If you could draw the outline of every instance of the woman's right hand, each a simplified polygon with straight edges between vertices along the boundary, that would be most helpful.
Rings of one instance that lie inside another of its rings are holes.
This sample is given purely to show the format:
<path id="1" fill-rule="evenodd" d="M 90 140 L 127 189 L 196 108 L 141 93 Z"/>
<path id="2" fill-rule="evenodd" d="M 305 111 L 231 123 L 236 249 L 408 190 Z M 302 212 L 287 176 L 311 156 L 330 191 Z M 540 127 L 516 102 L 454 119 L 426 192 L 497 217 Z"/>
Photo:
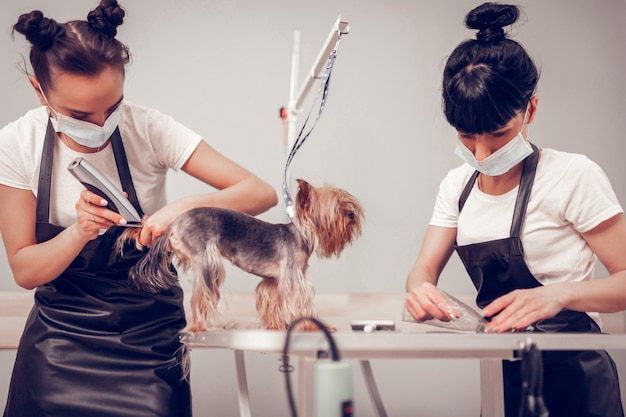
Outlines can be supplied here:
<path id="1" fill-rule="evenodd" d="M 77 217 L 76 226 L 76 230 L 79 235 L 85 239 L 92 240 L 98 237 L 100 230 L 105 230 L 115 225 L 124 225 L 126 221 L 121 215 L 107 208 L 108 202 L 98 195 L 87 190 L 83 190 L 80 195 L 80 198 L 75 205 Z"/>
<path id="2" fill-rule="evenodd" d="M 408 293 L 406 301 L 406 306 L 407 310 L 416 321 L 421 322 L 428 320 L 435 319 L 443 321 L 449 321 L 460 317 L 460 312 L 455 311 L 453 307 L 448 302 L 443 294 L 438 290 L 436 286 L 429 282 L 424 282 Z"/>

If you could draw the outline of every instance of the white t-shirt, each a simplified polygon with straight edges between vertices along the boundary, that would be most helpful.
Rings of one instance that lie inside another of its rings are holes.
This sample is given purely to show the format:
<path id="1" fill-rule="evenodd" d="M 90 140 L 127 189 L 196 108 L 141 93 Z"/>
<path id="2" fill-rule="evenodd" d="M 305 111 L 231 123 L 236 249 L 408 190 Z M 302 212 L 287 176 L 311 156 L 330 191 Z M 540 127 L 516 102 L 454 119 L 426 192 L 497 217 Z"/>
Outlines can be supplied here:
<path id="1" fill-rule="evenodd" d="M 583 281 L 592 279 L 597 258 L 581 235 L 608 219 L 623 212 L 608 178 L 599 166 L 584 156 L 547 149 L 542 149 L 521 235 L 525 261 L 531 273 L 544 285 L 559 282 Z M 441 183 L 430 225 L 457 228 L 457 245 L 465 245 L 509 237 L 513 213 L 518 187 L 505 194 L 496 196 L 486 194 L 479 190 L 476 182 L 460 215 L 458 205 L 460 194 L 474 171 L 467 163 L 450 171 Z"/>
<path id="2" fill-rule="evenodd" d="M 181 168 L 202 140 L 200 136 L 171 118 L 156 111 L 124 101 L 122 105 L 122 117 L 119 127 L 131 174 L 140 204 L 145 214 L 151 214 L 166 204 L 166 174 L 169 169 L 177 171 Z M 0 184 L 16 188 L 32 191 L 36 197 L 40 164 L 48 119 L 47 108 L 41 107 L 30 111 L 20 118 L 0 130 Z M 66 227 L 75 222 L 76 216 L 75 205 L 84 187 L 67 171 L 67 167 L 74 158 L 82 156 L 102 172 L 121 190 L 121 185 L 111 144 L 98 152 L 85 154 L 71 150 L 55 135 L 50 208 L 50 223 Z"/>

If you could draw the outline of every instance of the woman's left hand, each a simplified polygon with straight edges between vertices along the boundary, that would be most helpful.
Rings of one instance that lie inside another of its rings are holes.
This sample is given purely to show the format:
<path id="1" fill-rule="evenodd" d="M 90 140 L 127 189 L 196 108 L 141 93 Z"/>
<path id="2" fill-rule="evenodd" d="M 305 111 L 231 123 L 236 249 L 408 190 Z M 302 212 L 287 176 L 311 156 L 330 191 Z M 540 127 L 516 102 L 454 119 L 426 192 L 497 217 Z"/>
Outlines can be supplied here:
<path id="1" fill-rule="evenodd" d="M 563 293 L 563 289 L 557 284 L 555 285 L 543 286 L 530 289 L 521 289 L 515 290 L 496 299 L 483 309 L 483 313 L 485 317 L 493 317 L 486 327 L 486 332 L 499 333 L 510 331 L 522 331 L 537 321 L 553 317 L 563 309 L 563 304 L 561 300 Z"/>
<path id="2" fill-rule="evenodd" d="M 142 229 L 140 233 L 139 241 L 143 246 L 151 247 L 159 237 L 163 235 L 173 220 L 179 215 L 191 208 L 182 199 L 171 203 L 163 207 L 148 217 L 144 218 L 142 225 Z"/>

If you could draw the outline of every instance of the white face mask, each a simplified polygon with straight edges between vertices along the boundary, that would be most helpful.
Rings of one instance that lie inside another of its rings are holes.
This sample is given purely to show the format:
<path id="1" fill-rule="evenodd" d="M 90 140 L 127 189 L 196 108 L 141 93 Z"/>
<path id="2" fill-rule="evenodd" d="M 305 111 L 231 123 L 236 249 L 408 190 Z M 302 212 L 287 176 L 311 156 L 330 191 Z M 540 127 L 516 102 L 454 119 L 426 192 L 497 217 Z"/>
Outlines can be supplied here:
<path id="1" fill-rule="evenodd" d="M 459 140 L 454 153 L 474 169 L 485 175 L 492 176 L 499 176 L 509 171 L 520 162 L 533 153 L 532 147 L 528 141 L 523 138 L 521 131 L 525 123 L 525 118 L 519 133 L 510 141 L 505 145 L 481 161 L 476 160 L 472 152 Z"/>
<path id="2" fill-rule="evenodd" d="M 50 110 L 54 117 L 51 117 L 51 122 L 56 132 L 65 134 L 80 145 L 90 148 L 100 148 L 111 136 L 119 124 L 122 116 L 120 104 L 107 118 L 102 127 L 92 123 L 75 119 L 71 117 L 60 114 L 52 108 L 42 90 L 42 94 Z"/>

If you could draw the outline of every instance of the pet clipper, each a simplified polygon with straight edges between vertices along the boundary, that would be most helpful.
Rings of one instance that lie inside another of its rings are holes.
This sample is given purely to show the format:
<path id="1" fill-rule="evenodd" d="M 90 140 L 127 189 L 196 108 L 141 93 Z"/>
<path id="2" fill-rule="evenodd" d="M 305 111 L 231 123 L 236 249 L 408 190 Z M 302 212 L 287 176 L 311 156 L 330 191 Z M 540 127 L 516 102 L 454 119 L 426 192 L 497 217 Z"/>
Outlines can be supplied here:
<path id="1" fill-rule="evenodd" d="M 69 164 L 67 169 L 90 191 L 104 198 L 108 203 L 107 207 L 123 216 L 128 222 L 127 227 L 141 227 L 141 217 L 132 204 L 115 186 L 108 178 L 82 157 L 77 157 Z"/>

